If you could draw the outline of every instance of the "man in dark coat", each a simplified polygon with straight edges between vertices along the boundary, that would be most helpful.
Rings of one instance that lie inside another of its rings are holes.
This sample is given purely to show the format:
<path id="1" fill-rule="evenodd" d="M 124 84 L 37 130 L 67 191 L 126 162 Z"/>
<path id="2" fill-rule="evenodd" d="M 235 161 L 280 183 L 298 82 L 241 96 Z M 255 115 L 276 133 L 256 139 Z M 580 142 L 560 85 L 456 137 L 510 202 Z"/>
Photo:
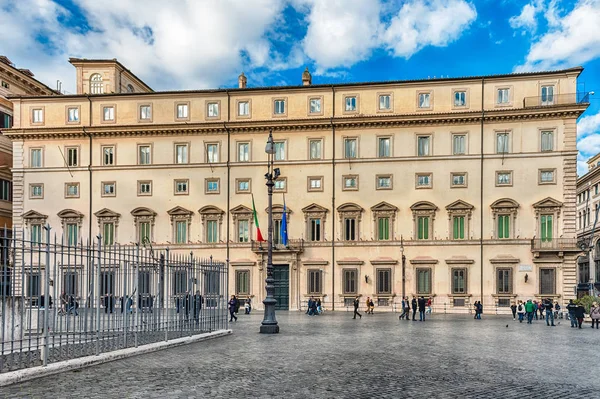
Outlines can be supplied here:
<path id="1" fill-rule="evenodd" d="M 354 310 L 354 315 L 353 319 L 356 319 L 356 315 L 360 316 L 358 317 L 361 318 L 362 318 L 362 316 L 358 311 L 359 305 L 360 303 L 359 298 L 360 297 L 356 296 L 353 302 Z"/>
<path id="2" fill-rule="evenodd" d="M 197 325 L 199 322 L 199 315 L 202 308 L 203 301 L 203 297 L 201 295 L 199 290 L 197 290 L 196 293 L 193 298 L 193 303 L 194 319 Z"/>
<path id="3" fill-rule="evenodd" d="M 417 307 L 418 305 L 417 300 L 415 296 L 413 296 L 413 298 L 411 302 L 411 306 L 413 311 L 412 314 L 412 320 L 415 321 L 416 321 L 416 317 Z"/>
<path id="4" fill-rule="evenodd" d="M 418 301 L 418 306 L 420 317 L 420 321 L 425 321 L 425 317 L 426 301 L 424 297 L 422 296 L 421 296 Z"/>

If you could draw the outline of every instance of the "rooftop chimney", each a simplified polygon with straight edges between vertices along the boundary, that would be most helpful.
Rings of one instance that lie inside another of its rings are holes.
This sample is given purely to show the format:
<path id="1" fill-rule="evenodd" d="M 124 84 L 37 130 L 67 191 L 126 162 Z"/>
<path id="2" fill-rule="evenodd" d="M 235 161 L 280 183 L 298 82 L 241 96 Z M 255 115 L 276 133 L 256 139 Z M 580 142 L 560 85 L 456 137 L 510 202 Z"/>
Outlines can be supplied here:
<path id="1" fill-rule="evenodd" d="M 303 86 L 311 85 L 312 81 L 312 77 L 308 69 L 308 67 L 306 67 L 304 72 L 302 74 L 302 82 Z"/>
<path id="2" fill-rule="evenodd" d="M 239 75 L 238 80 L 238 84 L 239 88 L 246 88 L 247 86 L 247 79 L 243 72 Z"/>

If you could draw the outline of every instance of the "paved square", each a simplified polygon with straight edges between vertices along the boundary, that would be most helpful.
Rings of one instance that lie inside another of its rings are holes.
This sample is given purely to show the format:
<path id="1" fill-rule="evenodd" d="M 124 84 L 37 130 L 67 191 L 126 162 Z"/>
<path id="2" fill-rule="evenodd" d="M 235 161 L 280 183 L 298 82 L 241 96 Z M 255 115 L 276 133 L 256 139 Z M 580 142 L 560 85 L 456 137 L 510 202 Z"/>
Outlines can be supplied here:
<path id="1" fill-rule="evenodd" d="M 250 316 L 240 314 L 238 323 L 232 323 L 233 335 L 222 339 L 167 350 L 2 388 L 2 398 L 292 398 L 363 398 L 368 397 L 409 398 L 591 398 L 600 396 L 600 367 L 598 363 L 600 331 L 586 326 L 581 330 L 571 329 L 566 319 L 553 329 L 540 320 L 532 325 L 520 324 L 508 316 L 485 316 L 480 322 L 467 315 L 434 315 L 425 322 L 399 321 L 397 314 L 385 313 L 368 315 L 353 321 L 351 313 L 333 313 L 312 317 L 296 312 L 278 312 L 281 334 L 268 336 L 258 334 L 262 313 L 257 312 Z"/>

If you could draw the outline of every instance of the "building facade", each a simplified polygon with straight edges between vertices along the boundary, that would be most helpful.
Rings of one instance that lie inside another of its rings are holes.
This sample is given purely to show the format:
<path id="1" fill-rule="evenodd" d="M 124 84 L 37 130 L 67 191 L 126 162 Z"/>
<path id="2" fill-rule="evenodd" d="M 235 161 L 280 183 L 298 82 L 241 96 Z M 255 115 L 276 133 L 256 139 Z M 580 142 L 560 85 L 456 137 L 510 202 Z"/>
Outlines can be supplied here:
<path id="1" fill-rule="evenodd" d="M 12 177 L 10 168 L 12 167 L 12 145 L 11 140 L 1 134 L 1 132 L 12 127 L 13 115 L 13 103 L 7 98 L 12 95 L 52 95 L 57 94 L 56 92 L 34 78 L 34 74 L 28 69 L 17 68 L 6 56 L 0 55 L 0 227 L 6 226 L 9 230 L 12 226 Z"/>
<path id="2" fill-rule="evenodd" d="M 230 291 L 244 298 L 250 296 L 257 308 L 263 307 L 267 244 L 256 242 L 253 198 L 263 236 L 267 236 L 266 141 L 271 129 L 275 140 L 275 166 L 282 171 L 274 186 L 274 223 L 276 295 L 279 309 L 299 309 L 310 296 L 321 297 L 327 308 L 346 309 L 355 295 L 370 296 L 381 309 L 393 309 L 404 295 L 433 296 L 435 308 L 450 312 L 466 312 L 477 299 L 487 306 L 509 306 L 513 300 L 540 297 L 571 299 L 576 278 L 576 120 L 587 108 L 587 98 L 575 92 L 582 67 L 559 71 L 475 77 L 313 86 L 309 71 L 304 72 L 300 86 L 249 88 L 244 74 L 239 76 L 239 88 L 197 91 L 154 92 L 135 89 L 131 92 L 97 91 L 99 75 L 117 85 L 116 74 L 100 69 L 99 63 L 71 61 L 77 67 L 78 95 L 55 97 L 14 97 L 14 128 L 6 133 L 13 141 L 15 196 L 14 203 L 15 227 L 36 242 L 42 224 L 49 223 L 64 241 L 73 244 L 100 234 L 104 244 L 143 244 L 230 261 Z M 288 244 L 283 246 L 280 228 L 283 216 L 287 219 Z"/>
<path id="3" fill-rule="evenodd" d="M 587 161 L 589 171 L 577 180 L 577 207 L 578 245 L 582 250 L 582 254 L 578 257 L 577 262 L 578 269 L 577 288 L 576 288 L 578 296 L 590 294 L 598 296 L 600 293 L 600 237 L 598 219 L 600 208 L 600 154 L 598 154 Z"/>

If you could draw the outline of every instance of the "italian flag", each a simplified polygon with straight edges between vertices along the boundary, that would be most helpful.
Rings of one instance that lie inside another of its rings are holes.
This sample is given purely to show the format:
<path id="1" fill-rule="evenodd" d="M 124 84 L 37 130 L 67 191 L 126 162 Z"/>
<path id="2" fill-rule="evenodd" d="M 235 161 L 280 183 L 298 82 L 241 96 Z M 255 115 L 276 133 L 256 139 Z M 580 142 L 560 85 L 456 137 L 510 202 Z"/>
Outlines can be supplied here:
<path id="1" fill-rule="evenodd" d="M 252 198 L 253 214 L 254 222 L 256 226 L 257 232 L 257 241 L 260 242 L 265 241 L 261 233 L 257 216 L 257 214 L 255 206 L 253 194 L 252 193 Z"/>

